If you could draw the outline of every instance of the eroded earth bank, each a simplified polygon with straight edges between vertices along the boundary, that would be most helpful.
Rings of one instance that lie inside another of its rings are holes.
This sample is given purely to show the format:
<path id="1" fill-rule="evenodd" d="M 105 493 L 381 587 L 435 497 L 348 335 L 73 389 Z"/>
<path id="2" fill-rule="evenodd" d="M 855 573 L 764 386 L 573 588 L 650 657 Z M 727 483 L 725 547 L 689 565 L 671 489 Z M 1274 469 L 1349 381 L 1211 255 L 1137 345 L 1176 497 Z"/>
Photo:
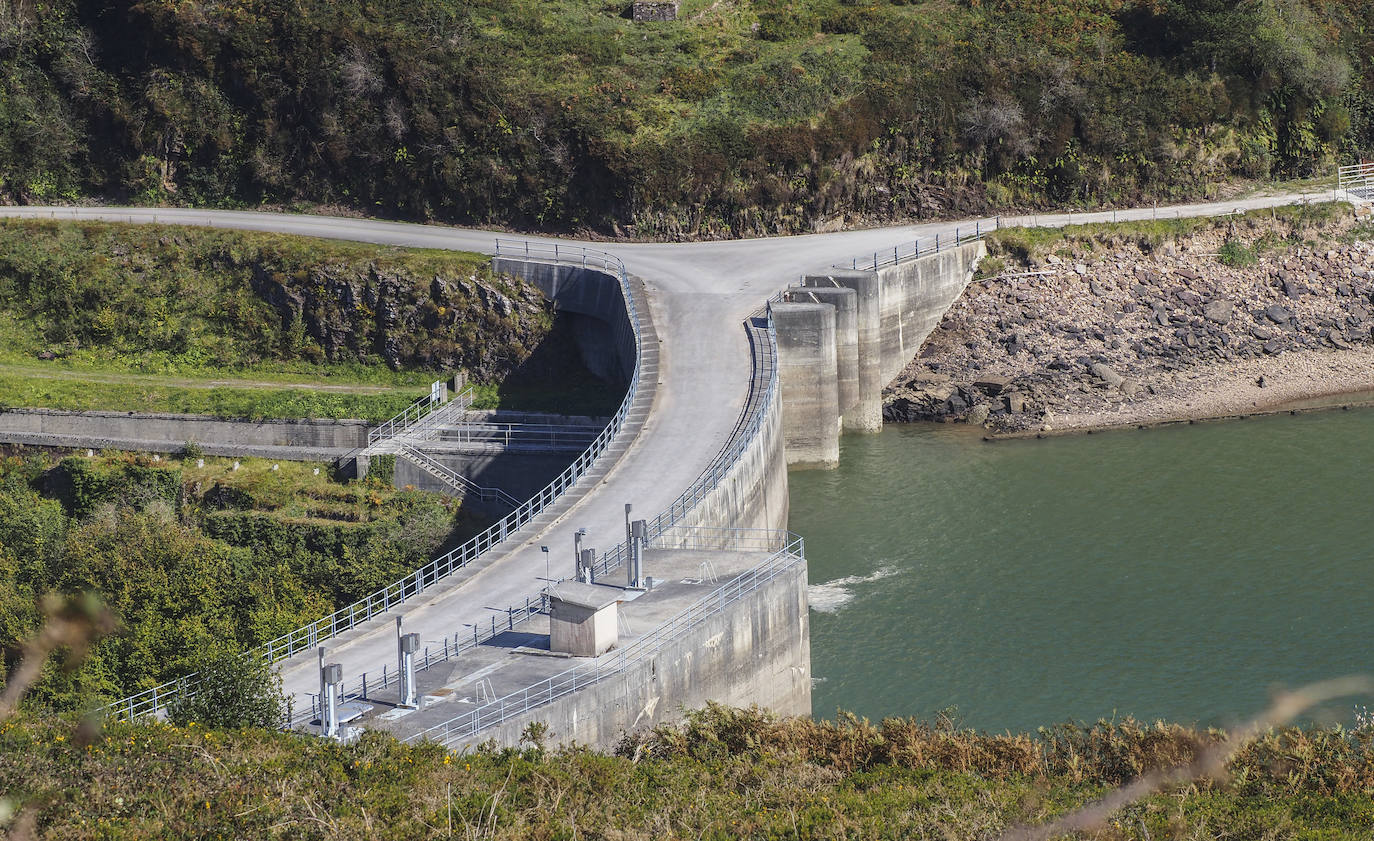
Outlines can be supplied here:
<path id="1" fill-rule="evenodd" d="M 919 355 L 884 392 L 884 416 L 887 421 L 958 421 L 984 425 L 995 434 L 1039 433 L 1250 414 L 1324 396 L 1374 391 L 1374 227 L 1345 204 L 1255 213 L 1222 221 L 1175 221 L 1127 225 L 1084 226 L 1063 231 L 1004 230 L 992 238 L 980 275 L 948 312 Z"/>

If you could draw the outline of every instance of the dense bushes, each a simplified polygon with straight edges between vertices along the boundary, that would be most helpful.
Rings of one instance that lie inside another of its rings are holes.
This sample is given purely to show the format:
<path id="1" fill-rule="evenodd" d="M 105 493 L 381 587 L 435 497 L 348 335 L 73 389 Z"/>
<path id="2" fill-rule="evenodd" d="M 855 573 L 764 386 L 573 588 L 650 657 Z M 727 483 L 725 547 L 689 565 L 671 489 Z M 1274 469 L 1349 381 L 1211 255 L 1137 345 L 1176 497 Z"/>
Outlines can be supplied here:
<path id="1" fill-rule="evenodd" d="M 1227 734 L 1216 730 L 1202 731 L 1166 722 L 1147 724 L 1130 719 L 1082 724 L 1071 723 L 1042 727 L 1038 734 L 988 734 L 958 729 L 946 720 L 932 724 L 912 719 L 885 719 L 878 725 L 843 714 L 836 723 L 805 718 L 783 719 L 758 709 L 739 709 L 714 705 L 688 714 L 683 724 L 664 725 L 624 741 L 617 752 L 638 758 L 716 762 L 739 756 L 765 762 L 782 760 L 814 764 L 852 775 L 887 767 L 947 771 L 995 779 L 1057 779 L 1075 784 L 1118 786 L 1154 769 L 1191 765 L 1205 751 L 1219 745 Z M 1239 749 L 1226 767 L 1248 795 L 1260 796 L 1278 789 L 1326 796 L 1364 793 L 1374 789 L 1374 732 L 1292 728 L 1268 731 Z"/>
<path id="2" fill-rule="evenodd" d="M 777 722 L 751 712 L 715 710 L 697 716 L 678 750 L 611 756 L 587 750 L 484 750 L 454 754 L 428 741 L 407 745 L 376 731 L 349 745 L 262 730 L 218 731 L 192 726 L 112 724 L 94 745 L 73 744 L 67 722 L 30 718 L 0 725 L 0 807 L 28 808 L 42 836 L 267 838 L 278 833 L 336 839 L 444 837 L 460 837 L 541 841 L 585 837 L 646 841 L 659 838 L 754 839 L 857 838 L 870 839 L 1038 837 L 1013 827 L 1040 825 L 1096 800 L 1135 766 L 1084 743 L 1093 738 L 1148 760 L 1184 756 L 1214 735 L 1170 726 L 1096 725 L 1072 749 L 1044 749 L 1075 764 L 1020 766 L 1027 751 L 1003 751 L 1007 744 L 1024 744 L 1034 756 L 1034 738 L 952 732 L 910 721 L 825 725 L 805 720 Z M 1169 838 L 1364 839 L 1374 827 L 1374 801 L 1369 796 L 1371 754 L 1366 737 L 1332 730 L 1291 730 L 1265 735 L 1231 765 L 1232 779 L 1180 785 L 1113 812 L 1105 826 L 1062 836 L 1119 841 Z M 918 743 L 950 744 L 945 754 L 893 754 L 857 765 L 853 753 L 908 734 Z M 816 741 L 807 748 L 778 747 L 783 732 Z"/>
<path id="3" fill-rule="evenodd" d="M 211 5 L 163 0 L 108 8 L 59 0 L 37 11 L 20 3 L 0 12 L 0 198 L 33 203 L 98 195 L 125 201 L 220 205 L 309 202 L 403 217 L 672 237 L 797 231 L 825 222 L 889 219 L 1048 203 L 1122 202 L 1200 194 L 1220 178 L 1304 176 L 1374 148 L 1366 0 L 955 0 L 755 0 L 733 4 L 688 0 L 675 24 L 633 24 L 618 4 L 572 0 L 483 0 L 394 3 L 322 2 Z"/>
<path id="4" fill-rule="evenodd" d="M 5 648 L 6 672 L 17 662 L 19 644 L 38 627 L 37 600 L 47 592 L 95 592 L 121 617 L 122 632 L 101 641 L 81 668 L 69 674 L 53 662 L 36 694 L 36 702 L 66 707 L 97 697 L 117 697 L 196 670 L 205 653 L 245 650 L 359 598 L 422 565 L 445 544 L 474 531 L 477 525 L 446 498 L 367 483 L 338 484 L 312 474 L 309 465 L 284 463 L 272 471 L 268 463 L 247 461 L 236 471 L 229 460 L 207 459 L 204 468 L 192 462 L 153 462 L 147 456 L 110 456 L 93 460 L 72 458 L 54 464 L 41 458 L 0 460 L 0 645 Z"/>

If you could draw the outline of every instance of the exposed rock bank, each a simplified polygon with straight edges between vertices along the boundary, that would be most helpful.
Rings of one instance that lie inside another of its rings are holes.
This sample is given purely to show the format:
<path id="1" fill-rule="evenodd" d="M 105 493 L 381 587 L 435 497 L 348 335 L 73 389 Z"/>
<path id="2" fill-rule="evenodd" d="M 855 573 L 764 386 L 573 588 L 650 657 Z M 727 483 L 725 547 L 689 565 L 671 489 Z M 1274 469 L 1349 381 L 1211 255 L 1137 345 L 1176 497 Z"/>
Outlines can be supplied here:
<path id="1" fill-rule="evenodd" d="M 1374 388 L 1374 243 L 1293 244 L 1279 239 L 1260 240 L 1261 256 L 1221 228 L 1151 250 L 1136 244 L 1117 244 L 1095 254 L 1069 249 L 972 284 L 935 330 L 920 355 L 884 393 L 884 417 L 890 421 L 967 421 L 1001 433 L 1072 429 L 1244 414 L 1297 400 Z"/>

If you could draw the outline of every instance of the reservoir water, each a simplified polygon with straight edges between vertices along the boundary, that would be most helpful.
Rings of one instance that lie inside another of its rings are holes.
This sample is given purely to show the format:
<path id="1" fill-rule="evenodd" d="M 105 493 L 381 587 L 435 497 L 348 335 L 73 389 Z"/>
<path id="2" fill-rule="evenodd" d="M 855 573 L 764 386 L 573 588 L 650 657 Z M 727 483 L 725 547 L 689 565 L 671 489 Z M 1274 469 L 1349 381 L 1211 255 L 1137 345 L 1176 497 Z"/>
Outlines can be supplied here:
<path id="1" fill-rule="evenodd" d="M 791 528 L 805 537 L 810 570 L 814 715 L 832 719 L 838 707 L 875 720 L 893 715 L 929 718 L 952 706 L 963 726 L 995 731 L 1125 715 L 1207 725 L 1233 723 L 1265 707 L 1272 689 L 1374 669 L 1374 505 L 1374 411 L 1353 410 L 986 444 L 966 426 L 889 427 L 873 436 L 845 436 L 839 469 L 791 473 Z"/>

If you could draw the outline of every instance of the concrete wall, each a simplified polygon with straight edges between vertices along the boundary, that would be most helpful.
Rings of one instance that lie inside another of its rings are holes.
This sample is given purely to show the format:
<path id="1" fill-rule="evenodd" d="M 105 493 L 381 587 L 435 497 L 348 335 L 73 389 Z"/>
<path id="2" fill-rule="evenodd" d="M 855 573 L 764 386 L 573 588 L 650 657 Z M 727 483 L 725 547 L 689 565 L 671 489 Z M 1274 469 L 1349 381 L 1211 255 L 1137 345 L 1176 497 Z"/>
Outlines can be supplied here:
<path id="1" fill-rule="evenodd" d="M 882 344 L 882 376 L 884 385 L 895 379 L 912 359 L 948 309 L 966 288 L 979 260 L 986 252 L 984 244 L 980 241 L 950 249 L 879 270 Z"/>
<path id="2" fill-rule="evenodd" d="M 141 442 L 160 446 L 138 447 L 158 451 L 174 451 L 189 441 L 199 443 L 208 453 L 223 450 L 225 454 L 251 455 L 250 450 L 275 447 L 347 451 L 366 444 L 368 424 L 360 420 L 274 420 L 256 421 L 226 420 L 208 416 L 106 412 L 72 412 L 43 409 L 11 409 L 0 413 L 0 440 L 44 446 L 115 448 Z M 318 452 L 310 457 L 324 457 Z"/>
<path id="3" fill-rule="evenodd" d="M 829 275 L 808 276 L 802 280 L 805 288 L 840 288 L 852 290 L 855 294 L 855 320 L 856 394 L 854 407 L 845 413 L 844 424 L 845 431 L 874 432 L 882 429 L 882 402 L 881 393 L 886 383 L 882 375 L 881 289 L 877 272 L 837 272 Z"/>
<path id="4" fill-rule="evenodd" d="M 831 467 L 838 462 L 838 431 L 828 418 L 833 384 L 844 430 L 873 431 L 881 428 L 881 391 L 911 362 L 950 306 L 964 291 L 986 249 L 982 242 L 975 242 L 874 271 L 839 271 L 803 278 L 803 288 L 785 291 L 782 303 L 773 305 L 778 337 L 779 368 L 782 372 L 785 445 L 789 464 Z M 852 398 L 843 383 L 854 383 L 858 394 Z M 828 320 L 816 308 L 830 309 L 835 315 Z M 852 290 L 852 296 L 836 296 L 837 290 Z"/>
<path id="5" fill-rule="evenodd" d="M 573 328 L 584 363 L 592 372 L 601 377 L 627 383 L 633 374 L 635 359 L 634 335 L 618 279 L 612 274 L 598 269 L 497 257 L 492 262 L 494 271 L 521 278 L 538 287 L 553 303 L 556 310 L 586 317 L 573 319 Z"/>
<path id="6" fill-rule="evenodd" d="M 679 521 L 681 525 L 697 527 L 787 529 L 789 504 L 786 460 L 783 445 L 782 415 L 776 394 L 763 415 L 761 427 L 734 465 L 727 471 L 721 481 L 709 492 Z"/>
<path id="7" fill-rule="evenodd" d="M 537 720 L 551 727 L 551 744 L 576 743 L 603 750 L 613 748 L 623 735 L 678 718 L 682 709 L 702 708 L 708 700 L 734 706 L 759 705 L 784 715 L 808 715 L 811 711 L 811 684 L 806 564 L 799 560 L 760 587 L 665 645 L 657 656 L 632 665 L 623 673 L 481 732 L 465 748 L 493 739 L 500 745 L 516 746 L 526 725 Z"/>

